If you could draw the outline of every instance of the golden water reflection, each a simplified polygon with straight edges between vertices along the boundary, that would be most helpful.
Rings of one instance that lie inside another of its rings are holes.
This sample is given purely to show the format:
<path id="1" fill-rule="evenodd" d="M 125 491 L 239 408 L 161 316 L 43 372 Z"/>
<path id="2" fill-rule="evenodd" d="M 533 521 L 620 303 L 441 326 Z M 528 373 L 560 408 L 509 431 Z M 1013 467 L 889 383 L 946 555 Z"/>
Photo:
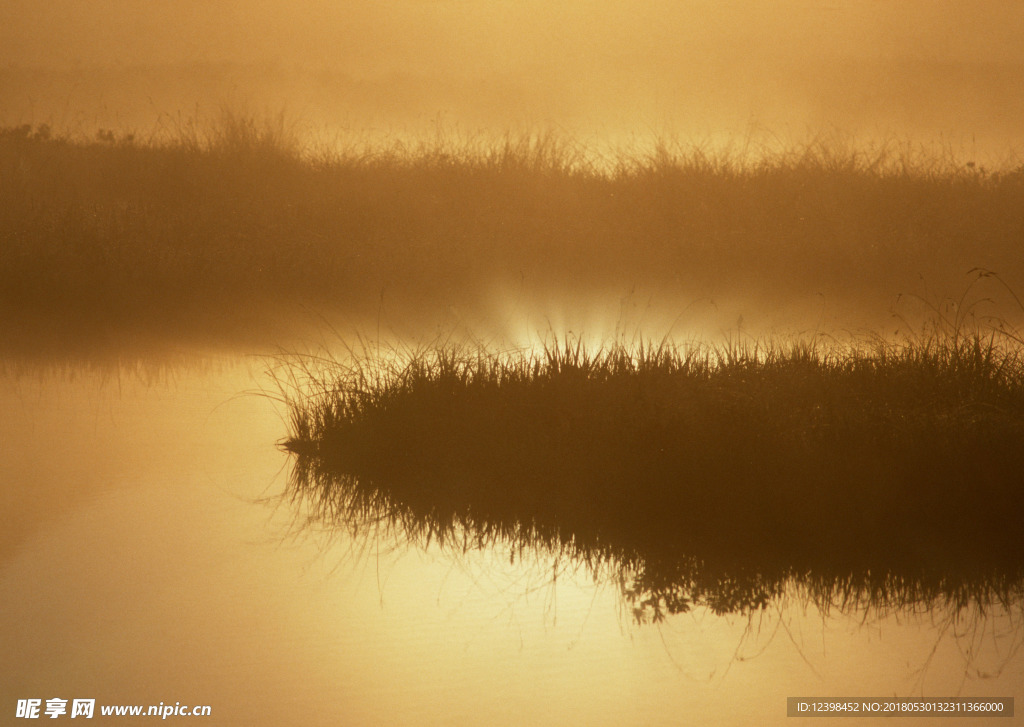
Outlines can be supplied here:
<path id="1" fill-rule="evenodd" d="M 4 537 L 0 561 L 1 710 L 24 698 L 94 698 L 106 704 L 194 703 L 212 705 L 216 725 L 623 723 L 678 724 L 683 719 L 729 724 L 784 723 L 787 694 L 1011 694 L 1024 680 L 1024 664 L 1015 655 L 1019 622 L 1014 614 L 989 613 L 972 642 L 961 624 L 936 626 L 930 613 L 854 618 L 820 614 L 795 596 L 752 618 L 697 609 L 651 627 L 638 627 L 624 611 L 618 590 L 563 562 L 555 581 L 551 562 L 528 557 L 509 565 L 506 551 L 484 550 L 455 557 L 435 545 L 423 549 L 361 539 L 341 531 L 296 529 L 295 512 L 280 505 L 289 463 L 274 445 L 285 431 L 276 404 L 265 396 L 238 395 L 263 386 L 261 361 L 229 361 L 210 366 L 179 367 L 154 381 L 87 373 L 8 376 L 0 380 L 0 400 L 7 415 L 0 426 Z"/>

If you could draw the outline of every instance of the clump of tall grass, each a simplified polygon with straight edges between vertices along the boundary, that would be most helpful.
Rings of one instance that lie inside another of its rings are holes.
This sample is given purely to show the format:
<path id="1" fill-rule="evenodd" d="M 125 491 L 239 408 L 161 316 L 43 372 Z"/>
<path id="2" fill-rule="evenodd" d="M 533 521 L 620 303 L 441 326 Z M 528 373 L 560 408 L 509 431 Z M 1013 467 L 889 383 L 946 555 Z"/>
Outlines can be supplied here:
<path id="1" fill-rule="evenodd" d="M 53 331 L 53 336 L 124 339 L 141 331 L 174 337 L 196 331 L 215 337 L 263 324 L 288 305 L 356 316 L 375 311 L 383 290 L 391 302 L 434 318 L 450 304 L 466 308 L 490 304 L 495 290 L 522 287 L 541 296 L 571 288 L 574 295 L 628 290 L 641 283 L 682 296 L 681 306 L 704 294 L 727 300 L 732 294 L 758 304 L 805 298 L 820 292 L 836 303 L 887 302 L 924 277 L 940 290 L 957 288 L 969 267 L 993 268 L 1015 284 L 1024 277 L 1018 244 L 1024 235 L 1024 174 L 1018 163 L 991 170 L 893 147 L 870 150 L 820 142 L 778 150 L 728 152 L 670 144 L 601 156 L 577 143 L 551 134 L 416 141 L 388 139 L 310 148 L 286 119 L 227 114 L 212 126 L 180 119 L 149 135 L 102 131 L 92 138 L 65 136 L 45 127 L 0 129 L 0 311 L 10 332 Z"/>
<path id="2" fill-rule="evenodd" d="M 618 563 L 627 577 L 632 600 L 657 613 L 684 609 L 696 601 L 721 611 L 757 607 L 795 576 L 822 602 L 963 601 L 1019 594 L 1024 563 L 1018 516 L 1024 503 L 1024 353 L 1018 341 L 993 329 L 946 330 L 940 326 L 896 343 L 876 340 L 840 346 L 834 342 L 736 341 L 717 347 L 642 340 L 589 350 L 576 338 L 553 339 L 540 351 L 496 353 L 477 347 L 448 345 L 404 355 L 358 357 L 349 362 L 293 367 L 287 450 L 297 455 L 294 488 L 327 522 L 396 524 L 415 538 L 498 544 L 514 549 L 539 545 L 593 564 Z"/>

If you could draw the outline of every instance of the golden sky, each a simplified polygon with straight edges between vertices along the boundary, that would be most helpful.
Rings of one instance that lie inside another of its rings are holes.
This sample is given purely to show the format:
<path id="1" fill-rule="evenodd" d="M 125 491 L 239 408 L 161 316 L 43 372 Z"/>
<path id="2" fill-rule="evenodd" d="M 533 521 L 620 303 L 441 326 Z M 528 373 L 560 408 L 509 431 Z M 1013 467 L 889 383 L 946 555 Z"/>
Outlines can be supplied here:
<path id="1" fill-rule="evenodd" d="M 1024 5 L 1016 0 L 579 0 L 554 3 L 544 0 L 295 0 L 50 0 L 4 0 L 0 30 L 0 69 L 5 116 L 53 115 L 56 102 L 82 110 L 91 104 L 135 118 L 126 106 L 142 96 L 152 112 L 169 113 L 219 101 L 283 106 L 318 119 L 346 111 L 350 124 L 409 124 L 439 116 L 471 128 L 547 124 L 566 128 L 671 129 L 692 133 L 754 125 L 780 131 L 830 128 L 886 134 L 958 137 L 995 136 L 1012 147 L 1021 137 L 1024 97 Z M 60 80 L 37 76 L 33 94 L 15 81 L 28 68 L 64 73 Z"/>
<path id="2" fill-rule="evenodd" d="M 356 73 L 414 70 L 430 73 L 461 73 L 510 69 L 585 72 L 591 66 L 631 66 L 669 75 L 680 70 L 676 64 L 731 58 L 737 65 L 757 54 L 812 60 L 821 56 L 902 57 L 954 60 L 1020 60 L 1023 56 L 1024 4 L 1013 0 L 771 0 L 572 0 L 555 4 L 541 0 L 384 0 L 374 3 L 334 0 L 96 0 L 86 3 L 75 0 L 5 0 L 4 22 L 0 28 L 0 62 L 43 65 L 111 63 L 138 64 L 202 61 L 278 62 L 348 69 Z"/>

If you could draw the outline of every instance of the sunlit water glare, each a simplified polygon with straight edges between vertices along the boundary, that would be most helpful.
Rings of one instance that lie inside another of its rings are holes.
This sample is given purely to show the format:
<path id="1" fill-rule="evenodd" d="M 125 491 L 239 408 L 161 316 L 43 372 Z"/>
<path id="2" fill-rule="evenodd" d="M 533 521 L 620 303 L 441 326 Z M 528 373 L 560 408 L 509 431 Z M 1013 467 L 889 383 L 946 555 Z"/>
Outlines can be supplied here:
<path id="1" fill-rule="evenodd" d="M 275 393 L 263 359 L 245 359 L 172 367 L 150 381 L 111 373 L 74 370 L 4 377 L 0 399 L 7 415 L 2 426 L 5 536 L 0 554 L 4 710 L 24 698 L 92 698 L 112 704 L 196 703 L 212 705 L 216 724 L 615 724 L 678 724 L 681 718 L 729 724 L 784 723 L 786 695 L 1012 695 L 1024 682 L 1020 612 L 965 613 L 957 623 L 940 613 L 822 613 L 793 592 L 754 615 L 716 616 L 701 608 L 654 625 L 637 625 L 617 590 L 577 565 L 539 554 L 512 559 L 503 550 L 457 552 L 434 545 L 425 549 L 332 529 L 313 530 L 284 498 L 290 460 L 274 444 L 286 434 L 280 404 L 257 390 Z"/>

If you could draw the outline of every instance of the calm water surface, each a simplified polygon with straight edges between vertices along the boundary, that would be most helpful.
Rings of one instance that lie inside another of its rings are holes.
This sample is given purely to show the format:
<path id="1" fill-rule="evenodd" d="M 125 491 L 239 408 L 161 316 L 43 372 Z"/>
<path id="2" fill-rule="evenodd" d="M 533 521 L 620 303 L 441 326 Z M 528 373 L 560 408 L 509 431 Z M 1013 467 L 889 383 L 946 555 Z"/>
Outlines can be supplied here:
<path id="1" fill-rule="evenodd" d="M 247 393 L 269 385 L 261 360 L 238 358 L 173 365 L 149 374 L 73 369 L 8 373 L 0 377 L 0 481 L 3 485 L 0 540 L 0 710 L 13 721 L 18 699 L 96 699 L 98 704 L 199 704 L 213 707 L 207 725 L 494 724 L 783 724 L 788 696 L 1015 696 L 1024 684 L 1021 613 L 970 611 L 954 622 L 945 613 L 823 614 L 792 596 L 749 618 L 695 611 L 656 625 L 637 625 L 614 587 L 596 585 L 583 570 L 539 558 L 511 564 L 505 553 L 454 555 L 304 528 L 289 502 L 277 499 L 286 486 L 290 461 L 274 444 L 286 434 L 282 408 L 269 397 Z"/>

